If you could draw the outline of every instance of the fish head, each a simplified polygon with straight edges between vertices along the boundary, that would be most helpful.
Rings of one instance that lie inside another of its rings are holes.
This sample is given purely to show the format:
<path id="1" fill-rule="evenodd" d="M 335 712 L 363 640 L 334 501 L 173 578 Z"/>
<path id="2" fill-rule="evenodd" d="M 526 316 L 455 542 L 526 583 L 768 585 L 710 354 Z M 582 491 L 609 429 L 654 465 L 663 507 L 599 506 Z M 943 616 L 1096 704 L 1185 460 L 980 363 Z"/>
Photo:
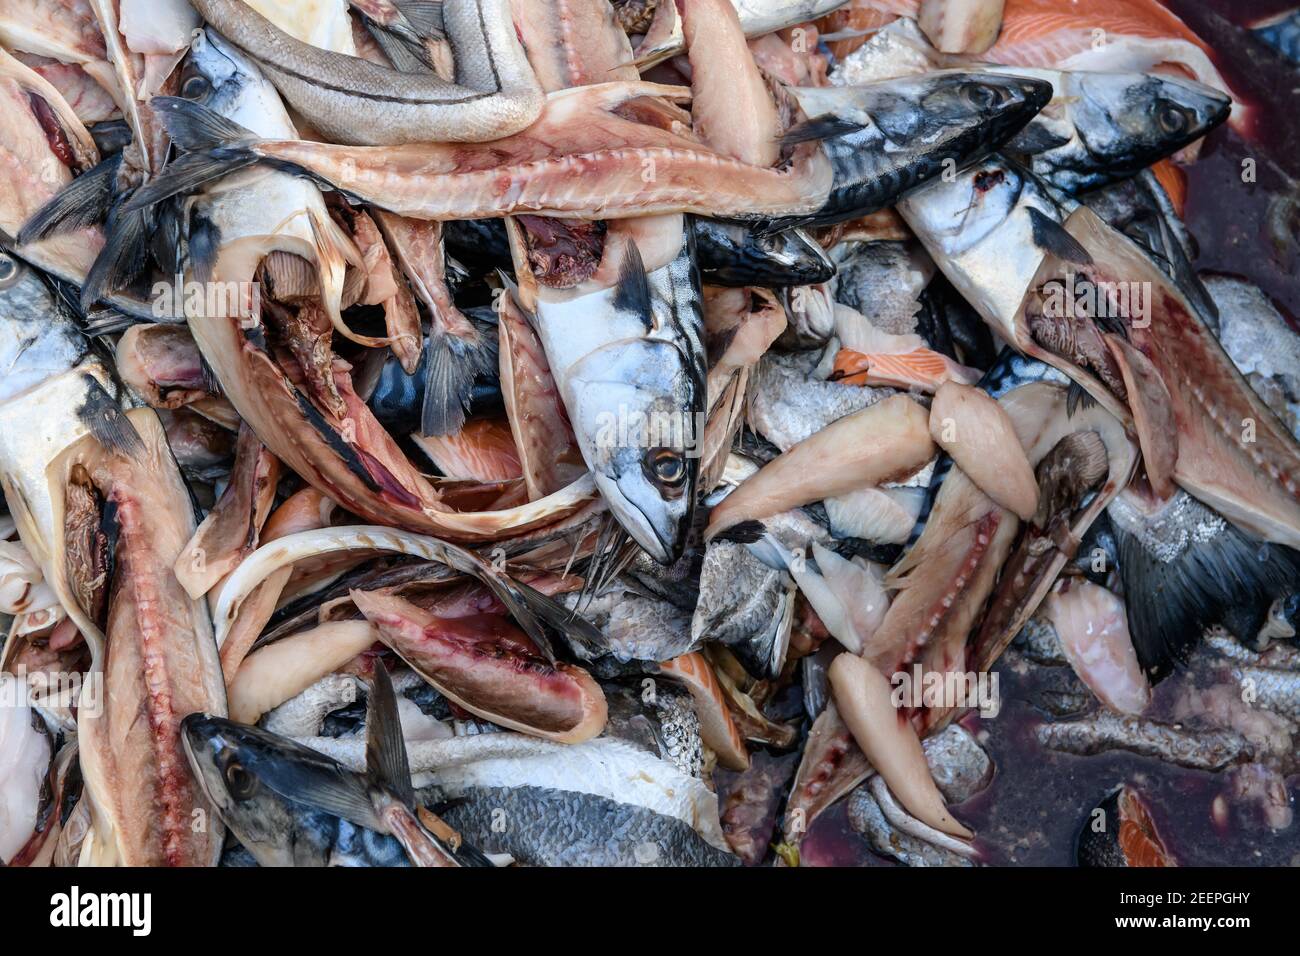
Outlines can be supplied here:
<path id="1" fill-rule="evenodd" d="M 179 95 L 206 107 L 260 135 L 280 136 L 292 131 L 281 100 L 256 63 L 213 28 L 196 30 L 191 41 L 189 55 L 180 75 Z"/>
<path id="2" fill-rule="evenodd" d="M 1090 159 L 1103 171 L 1118 170 L 1118 175 L 1141 169 L 1183 148 L 1226 120 L 1232 108 L 1232 99 L 1211 87 L 1178 77 L 1144 73 L 1076 73 L 1070 77 L 1074 95 L 1070 98 L 1070 117 Z"/>
<path id="3" fill-rule="evenodd" d="M 859 88 L 868 93 L 858 107 L 863 116 L 849 118 L 869 121 L 892 143 L 912 149 L 949 153 L 961 162 L 977 159 L 1001 145 L 1032 119 L 1053 97 L 1053 85 L 1045 79 L 1004 74 L 940 71 L 875 83 Z"/>
<path id="4" fill-rule="evenodd" d="M 637 543 L 660 562 L 669 563 L 681 556 L 693 514 L 698 473 L 699 424 L 693 414 L 695 386 L 686 355 L 674 343 L 652 337 L 611 341 L 583 357 L 568 372 L 569 412 L 585 458 L 593 472 L 595 483 L 618 521 Z"/>
<path id="5" fill-rule="evenodd" d="M 71 312 L 36 270 L 6 251 L 0 249 L 0 402 L 14 397 L 57 375 L 76 367 L 89 353 L 89 344 L 77 326 Z"/>
<path id="6" fill-rule="evenodd" d="M 294 803 L 267 785 L 264 779 L 266 768 L 293 758 L 284 748 L 285 741 L 263 730 L 205 714 L 191 714 L 182 720 L 182 740 L 193 774 L 218 815 L 261 865 L 293 865 L 292 842 L 295 828 Z"/>

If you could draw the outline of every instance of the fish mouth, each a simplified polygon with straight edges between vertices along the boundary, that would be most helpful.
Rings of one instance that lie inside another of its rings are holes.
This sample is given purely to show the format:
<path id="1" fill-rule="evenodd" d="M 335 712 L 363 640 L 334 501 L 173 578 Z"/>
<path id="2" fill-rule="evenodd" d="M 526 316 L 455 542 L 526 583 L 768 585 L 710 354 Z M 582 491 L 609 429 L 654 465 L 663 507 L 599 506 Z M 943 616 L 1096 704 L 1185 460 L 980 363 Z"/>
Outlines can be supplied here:
<path id="1" fill-rule="evenodd" d="M 685 550 L 686 522 L 677 522 L 669 537 L 645 511 L 630 500 L 618 486 L 617 481 L 597 472 L 593 472 L 597 487 L 622 527 L 633 539 L 642 548 L 661 564 L 670 564 L 679 559 Z"/>

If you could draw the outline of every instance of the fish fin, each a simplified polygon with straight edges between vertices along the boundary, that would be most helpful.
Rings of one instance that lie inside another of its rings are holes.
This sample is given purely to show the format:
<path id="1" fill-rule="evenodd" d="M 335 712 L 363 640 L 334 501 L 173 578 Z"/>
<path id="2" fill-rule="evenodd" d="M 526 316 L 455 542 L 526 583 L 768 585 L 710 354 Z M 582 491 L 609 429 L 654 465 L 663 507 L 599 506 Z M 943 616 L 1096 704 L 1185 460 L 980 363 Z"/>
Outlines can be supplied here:
<path id="1" fill-rule="evenodd" d="M 1031 156 L 1057 148 L 1068 143 L 1069 139 L 1053 132 L 1043 124 L 1032 122 L 1002 148 L 1006 151 Z"/>
<path id="2" fill-rule="evenodd" d="M 113 397 L 108 394 L 98 380 L 86 374 L 88 391 L 85 401 L 76 411 L 78 417 L 101 446 L 108 450 L 133 459 L 144 452 L 144 443 L 133 424 Z"/>
<path id="3" fill-rule="evenodd" d="M 255 139 L 255 134 L 245 127 L 228 119 L 215 111 L 190 100 L 172 96 L 155 96 L 150 99 L 150 106 L 163 123 L 170 138 L 181 149 L 187 152 L 204 151 L 228 146 L 234 143 Z"/>
<path id="4" fill-rule="evenodd" d="M 1097 405 L 1096 399 L 1078 382 L 1071 380 L 1067 390 L 1066 404 L 1068 417 L 1072 418 L 1080 408 L 1087 410 Z"/>
<path id="5" fill-rule="evenodd" d="M 475 379 L 495 368 L 497 361 L 497 343 L 492 337 L 483 335 L 476 326 L 466 335 L 454 335 L 438 330 L 431 330 L 426 342 L 424 395 L 421 412 L 421 434 L 427 436 L 455 434 L 464 425 Z"/>
<path id="6" fill-rule="evenodd" d="M 388 828 L 377 812 L 363 777 L 353 773 L 329 758 L 322 757 L 318 760 L 296 760 L 270 761 L 259 769 L 259 777 L 266 786 L 288 800 L 310 806 L 376 832 L 387 832 Z"/>
<path id="7" fill-rule="evenodd" d="M 220 229 L 209 217 L 202 215 L 195 215 L 191 221 L 187 246 L 188 261 L 191 274 L 195 281 L 205 283 L 210 280 L 221 243 Z"/>
<path id="8" fill-rule="evenodd" d="M 742 544 L 753 544 L 759 541 L 768 531 L 761 521 L 752 519 L 740 522 L 718 533 L 714 540 L 725 541 Z"/>
<path id="9" fill-rule="evenodd" d="M 103 222 L 108 216 L 114 195 L 117 174 L 121 164 L 121 154 L 104 160 L 87 172 L 75 178 L 54 196 L 24 223 L 17 236 L 18 243 L 23 245 L 41 240 L 50 236 Z"/>
<path id="10" fill-rule="evenodd" d="M 80 304 L 83 314 L 106 295 L 128 286 L 143 273 L 148 259 L 150 238 L 155 218 L 147 208 L 128 211 L 119 206 L 110 217 L 105 229 L 105 243 L 92 265 L 82 286 Z"/>
<path id="11" fill-rule="evenodd" d="M 417 35 L 425 37 L 442 38 L 445 34 L 443 4 L 434 0 L 394 0 L 393 4 L 401 13 Z"/>
<path id="12" fill-rule="evenodd" d="M 1116 522 L 1112 522 L 1118 553 L 1118 569 L 1126 595 L 1157 595 L 1159 600 L 1141 599 L 1126 601 L 1129 628 L 1139 663 L 1154 683 L 1168 675 L 1176 664 L 1184 662 L 1206 626 L 1216 622 L 1231 608 L 1271 600 L 1295 582 L 1300 563 L 1288 548 L 1252 541 L 1225 519 L 1218 534 L 1190 536 L 1184 550 L 1165 562 L 1147 552 L 1139 539 Z M 1206 507 L 1193 502 L 1212 518 L 1220 517 Z"/>
<path id="13" fill-rule="evenodd" d="M 1085 248 L 1059 223 L 1033 207 L 1028 207 L 1028 213 L 1032 229 L 1032 237 L 1035 245 L 1062 260 L 1083 265 L 1091 265 L 1094 261 Z"/>
<path id="14" fill-rule="evenodd" d="M 515 585 L 525 604 L 534 615 L 560 637 L 575 656 L 583 661 L 590 662 L 607 655 L 611 649 L 601 631 L 580 615 L 523 582 L 515 581 Z"/>
<path id="15" fill-rule="evenodd" d="M 367 735 L 366 758 L 367 772 L 373 782 L 387 789 L 407 807 L 414 807 L 414 796 L 405 744 L 394 689 L 388 672 L 382 661 L 376 660 L 368 694 L 366 723 Z"/>
<path id="16" fill-rule="evenodd" d="M 233 146 L 214 151 L 185 153 L 166 166 L 160 173 L 138 189 L 122 206 L 125 212 L 134 212 L 175 196 L 195 191 L 207 184 L 221 179 L 232 173 L 257 163 L 260 159 L 251 151 Z"/>
<path id="17" fill-rule="evenodd" d="M 578 609 L 585 608 L 594 597 L 602 593 L 624 567 L 627 559 L 623 557 L 631 540 L 613 514 L 606 512 L 601 518 L 596 541 L 584 572 L 584 580 L 577 604 Z"/>
<path id="18" fill-rule="evenodd" d="M 860 131 L 866 127 L 861 123 L 844 119 L 833 114 L 823 116 L 793 125 L 780 136 L 779 142 L 782 147 L 789 147 L 812 141 L 819 141 L 836 138 Z"/>
<path id="19" fill-rule="evenodd" d="M 428 73 L 433 71 L 433 66 L 417 36 L 405 24 L 400 22 L 385 26 L 367 18 L 366 23 L 370 33 L 396 71 L 407 73 Z"/>
<path id="20" fill-rule="evenodd" d="M 626 312 L 630 312 L 642 318 L 648 332 L 653 329 L 653 318 L 649 282 L 639 250 L 635 242 L 629 237 L 625 241 L 615 289 L 614 308 Z"/>
<path id="21" fill-rule="evenodd" d="M 151 253 L 164 275 L 173 276 L 182 273 L 184 268 L 182 257 L 186 214 L 183 197 L 174 197 L 158 206 L 158 223 L 150 242 Z"/>
<path id="22" fill-rule="evenodd" d="M 82 324 L 82 329 L 88 337 L 94 338 L 121 333 L 133 325 L 147 321 L 110 308 L 106 308 L 93 311 L 87 314 Z"/>

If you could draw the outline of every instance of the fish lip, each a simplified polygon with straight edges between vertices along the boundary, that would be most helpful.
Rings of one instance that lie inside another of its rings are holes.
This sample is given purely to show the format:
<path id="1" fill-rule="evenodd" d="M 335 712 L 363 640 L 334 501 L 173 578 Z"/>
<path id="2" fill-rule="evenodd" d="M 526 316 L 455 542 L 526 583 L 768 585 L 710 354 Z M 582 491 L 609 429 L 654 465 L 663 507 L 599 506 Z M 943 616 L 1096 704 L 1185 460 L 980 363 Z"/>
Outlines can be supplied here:
<path id="1" fill-rule="evenodd" d="M 670 564 L 679 558 L 684 551 L 686 522 L 679 522 L 673 541 L 666 541 L 655 524 L 644 511 L 623 494 L 616 481 L 596 471 L 594 475 L 598 489 L 607 502 L 611 511 L 621 527 L 632 537 L 635 542 L 661 564 Z M 623 522 L 621 515 L 631 512 L 640 517 L 640 522 Z M 644 533 L 649 529 L 649 537 Z"/>

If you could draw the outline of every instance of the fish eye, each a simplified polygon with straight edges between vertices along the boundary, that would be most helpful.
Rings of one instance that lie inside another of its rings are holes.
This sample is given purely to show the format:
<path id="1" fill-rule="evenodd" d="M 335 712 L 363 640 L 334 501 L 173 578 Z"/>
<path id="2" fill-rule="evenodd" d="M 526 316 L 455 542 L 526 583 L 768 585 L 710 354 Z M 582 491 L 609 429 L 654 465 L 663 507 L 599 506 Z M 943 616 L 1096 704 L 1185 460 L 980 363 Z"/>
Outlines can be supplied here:
<path id="1" fill-rule="evenodd" d="M 1157 121 L 1160 127 L 1166 134 L 1175 135 L 1185 132 L 1188 126 L 1188 116 L 1184 110 L 1171 103 L 1165 102 L 1157 112 Z"/>
<path id="2" fill-rule="evenodd" d="M 987 110 L 1005 103 L 1011 94 L 1005 89 L 977 82 L 964 83 L 961 89 L 961 96 L 968 105 L 977 110 Z"/>
<path id="3" fill-rule="evenodd" d="M 257 789 L 257 779 L 239 763 L 232 761 L 225 767 L 225 778 L 228 790 L 233 797 L 238 800 L 245 800 L 254 795 Z"/>
<path id="4" fill-rule="evenodd" d="M 207 78 L 199 74 L 194 74 L 185 79 L 180 88 L 180 94 L 184 99 L 197 100 L 207 95 L 211 89 L 211 85 Z"/>
<path id="5" fill-rule="evenodd" d="M 687 472 L 685 458 L 680 452 L 666 448 L 657 448 L 647 451 L 644 462 L 645 469 L 654 482 L 668 489 L 678 489 L 684 484 Z"/>
<path id="6" fill-rule="evenodd" d="M 14 259 L 7 255 L 0 253 L 0 288 L 6 288 L 15 281 L 19 273 L 18 265 Z"/>

